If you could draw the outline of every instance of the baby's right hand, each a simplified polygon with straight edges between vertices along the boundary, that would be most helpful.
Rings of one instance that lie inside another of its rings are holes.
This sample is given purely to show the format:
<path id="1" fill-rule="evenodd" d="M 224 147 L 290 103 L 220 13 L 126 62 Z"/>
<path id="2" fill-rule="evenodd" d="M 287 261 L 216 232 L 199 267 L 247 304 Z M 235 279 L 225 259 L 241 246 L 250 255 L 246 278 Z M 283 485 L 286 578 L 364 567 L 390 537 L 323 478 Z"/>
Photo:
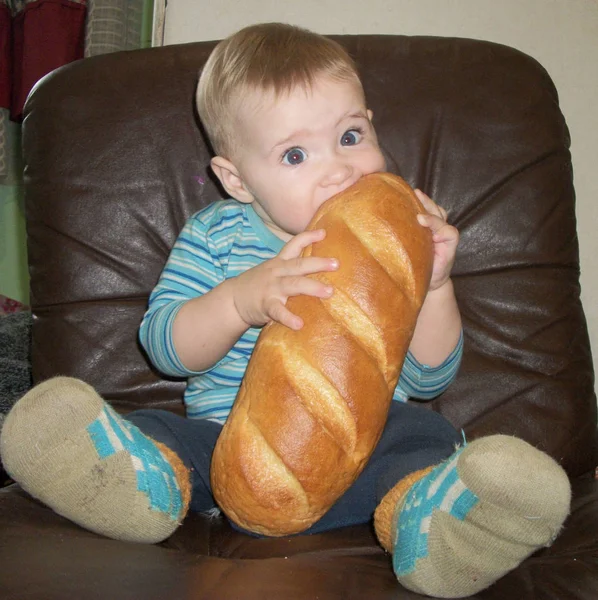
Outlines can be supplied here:
<path id="1" fill-rule="evenodd" d="M 297 331 L 304 325 L 302 319 L 288 310 L 285 305 L 289 297 L 301 294 L 321 298 L 329 298 L 333 292 L 332 288 L 306 275 L 321 272 L 338 270 L 338 261 L 332 258 L 310 257 L 301 258 L 302 250 L 314 242 L 321 241 L 326 235 L 324 230 L 305 231 L 297 235 L 287 243 L 276 257 L 252 268 L 235 278 L 234 300 L 235 306 L 241 318 L 250 326 L 259 327 L 271 321 L 276 321 Z"/>

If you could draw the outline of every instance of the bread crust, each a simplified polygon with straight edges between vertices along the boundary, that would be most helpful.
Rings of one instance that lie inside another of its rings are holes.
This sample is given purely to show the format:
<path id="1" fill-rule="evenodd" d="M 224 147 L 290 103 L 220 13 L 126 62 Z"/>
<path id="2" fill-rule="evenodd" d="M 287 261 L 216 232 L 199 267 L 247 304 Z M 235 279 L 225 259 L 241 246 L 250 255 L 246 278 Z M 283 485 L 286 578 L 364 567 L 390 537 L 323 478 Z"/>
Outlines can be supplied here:
<path id="1" fill-rule="evenodd" d="M 371 455 L 382 433 L 392 398 L 430 280 L 433 257 L 432 233 L 417 222 L 416 215 L 426 212 L 405 180 L 388 173 L 376 173 L 361 178 L 356 184 L 324 203 L 307 229 L 325 228 L 325 239 L 305 249 L 303 256 L 337 257 L 340 264 L 338 271 L 314 274 L 314 278 L 333 285 L 334 293 L 330 300 L 304 296 L 290 297 L 286 306 L 305 321 L 298 332 L 273 322 L 263 327 L 232 410 L 218 440 L 212 459 L 211 484 L 215 499 L 227 516 L 244 529 L 269 536 L 280 536 L 302 532 L 320 518 L 356 479 Z"/>

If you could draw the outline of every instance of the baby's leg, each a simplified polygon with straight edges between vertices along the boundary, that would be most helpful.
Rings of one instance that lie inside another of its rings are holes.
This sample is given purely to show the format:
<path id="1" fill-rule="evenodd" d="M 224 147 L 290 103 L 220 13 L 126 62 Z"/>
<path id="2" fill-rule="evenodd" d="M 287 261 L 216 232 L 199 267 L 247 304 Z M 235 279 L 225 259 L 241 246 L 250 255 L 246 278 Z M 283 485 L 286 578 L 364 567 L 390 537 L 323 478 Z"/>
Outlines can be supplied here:
<path id="1" fill-rule="evenodd" d="M 445 419 L 437 413 L 421 406 L 392 401 L 385 429 L 370 459 L 362 472 L 354 483 L 323 517 L 304 533 L 311 534 L 352 525 L 371 523 L 374 511 L 381 500 L 400 479 L 413 472 L 429 466 L 437 464 L 453 454 L 456 446 L 463 441 L 462 435 Z"/>
<path id="2" fill-rule="evenodd" d="M 417 592 L 435 597 L 454 598 L 469 596 L 485 588 L 514 568 L 537 549 L 550 545 L 558 533 L 569 511 L 570 488 L 567 476 L 559 465 L 547 455 L 519 439 L 501 434 L 478 439 L 459 449 L 447 460 L 437 466 L 415 472 L 404 478 L 384 497 L 375 514 L 375 528 L 382 545 L 393 554 L 393 566 L 398 580 L 406 587 Z"/>
<path id="3" fill-rule="evenodd" d="M 217 422 L 201 419 L 188 419 L 165 410 L 143 409 L 131 413 L 126 416 L 127 420 L 134 424 L 148 437 L 166 446 L 182 459 L 191 476 L 191 500 L 189 504 L 189 509 L 194 512 L 210 512 L 217 507 L 211 489 L 210 480 L 211 458 L 215 446 L 223 426 Z"/>
<path id="4" fill-rule="evenodd" d="M 136 426 L 116 413 L 91 387 L 76 379 L 57 377 L 36 386 L 17 403 L 6 418 L 0 438 L 0 450 L 5 468 L 23 488 L 63 516 L 96 533 L 123 540 L 154 543 L 165 539 L 177 528 L 187 511 L 191 497 L 191 480 L 188 467 L 177 453 L 168 446 L 147 436 Z"/>

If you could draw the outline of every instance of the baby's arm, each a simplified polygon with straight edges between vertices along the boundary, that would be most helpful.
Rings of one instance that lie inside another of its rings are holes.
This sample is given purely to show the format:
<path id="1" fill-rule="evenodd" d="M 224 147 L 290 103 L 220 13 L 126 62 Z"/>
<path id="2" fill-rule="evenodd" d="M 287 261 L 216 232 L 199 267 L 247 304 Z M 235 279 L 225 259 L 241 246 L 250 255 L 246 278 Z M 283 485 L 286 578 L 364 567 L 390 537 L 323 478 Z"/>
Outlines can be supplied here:
<path id="1" fill-rule="evenodd" d="M 429 291 L 427 295 L 418 318 L 410 349 L 413 355 L 421 364 L 433 367 L 442 364 L 455 348 L 461 334 L 461 319 L 454 293 L 452 281 L 448 279 L 439 289 Z"/>
<path id="2" fill-rule="evenodd" d="M 189 300 L 179 310 L 173 324 L 173 343 L 179 358 L 186 368 L 192 371 L 200 371 L 208 369 L 224 357 L 243 333 L 250 327 L 260 327 L 271 321 L 277 321 L 293 329 L 301 329 L 303 322 L 286 308 L 286 302 L 289 297 L 301 294 L 324 298 L 332 295 L 332 289 L 307 275 L 319 272 L 335 270 L 339 266 L 334 259 L 313 257 L 301 258 L 301 253 L 304 248 L 324 238 L 324 230 L 302 232 L 288 242 L 278 255 L 236 277 L 224 281 L 205 294 Z"/>
<path id="3" fill-rule="evenodd" d="M 447 223 L 445 211 L 419 190 L 415 190 L 418 197 L 428 212 L 426 216 L 420 215 L 419 220 L 422 225 L 431 229 L 433 235 L 434 249 L 433 270 L 429 290 L 418 318 L 410 349 L 413 355 L 421 364 L 434 367 L 443 363 L 455 348 L 460 338 L 462 326 L 461 318 L 450 276 L 455 257 L 459 236 L 457 229 Z"/>

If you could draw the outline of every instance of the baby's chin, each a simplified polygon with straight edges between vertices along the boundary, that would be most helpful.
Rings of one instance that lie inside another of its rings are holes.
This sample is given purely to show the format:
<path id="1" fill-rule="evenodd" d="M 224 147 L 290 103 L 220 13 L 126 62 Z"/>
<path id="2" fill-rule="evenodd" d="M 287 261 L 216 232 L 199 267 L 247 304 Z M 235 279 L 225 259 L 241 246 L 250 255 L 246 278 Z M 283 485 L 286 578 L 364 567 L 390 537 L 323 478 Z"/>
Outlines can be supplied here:
<path id="1" fill-rule="evenodd" d="M 297 234 L 291 233 L 287 231 L 275 224 L 271 222 L 265 222 L 267 228 L 277 237 L 285 242 L 287 242 L 291 239 Z"/>

